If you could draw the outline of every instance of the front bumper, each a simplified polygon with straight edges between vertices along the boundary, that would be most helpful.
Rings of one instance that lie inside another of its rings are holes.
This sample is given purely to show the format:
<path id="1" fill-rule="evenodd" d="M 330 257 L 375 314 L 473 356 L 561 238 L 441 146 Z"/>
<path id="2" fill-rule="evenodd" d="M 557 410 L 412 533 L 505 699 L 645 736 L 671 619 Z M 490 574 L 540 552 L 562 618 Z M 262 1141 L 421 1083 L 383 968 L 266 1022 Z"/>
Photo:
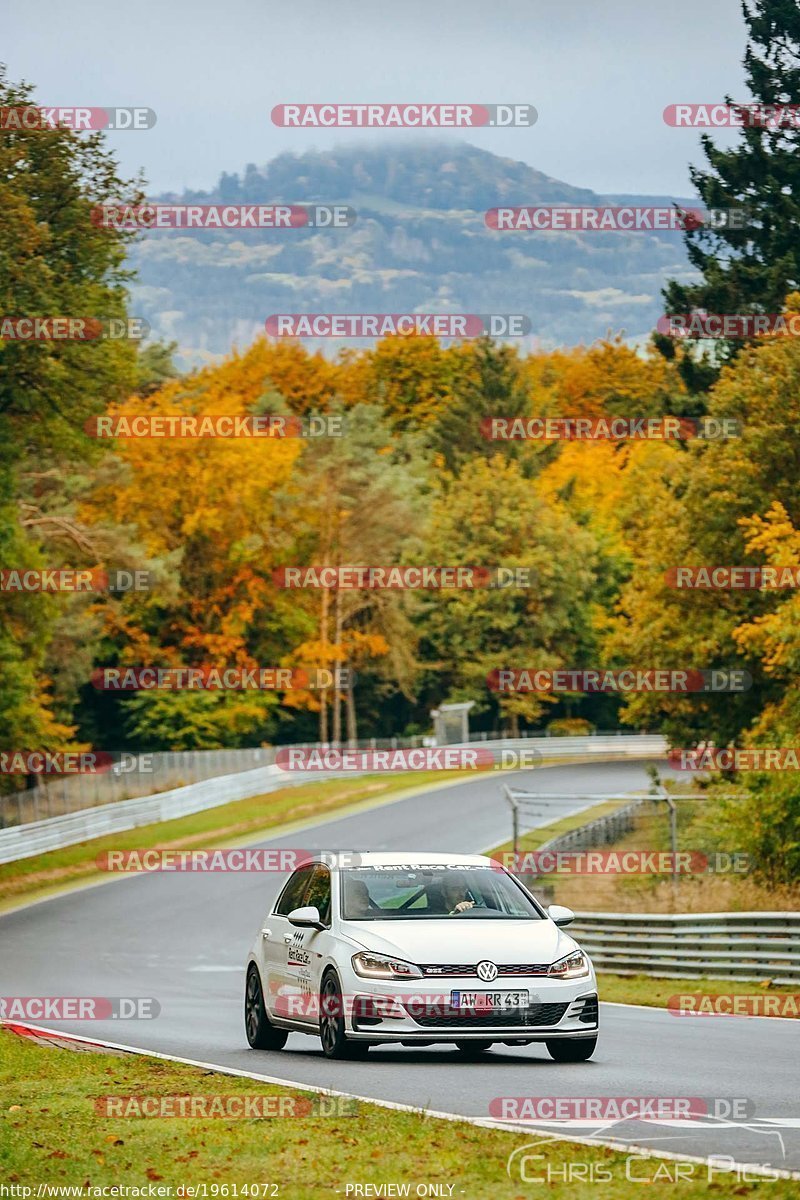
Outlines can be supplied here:
<path id="1" fill-rule="evenodd" d="M 353 1001 L 345 1015 L 348 1036 L 355 1040 L 415 1042 L 447 1042 L 479 1040 L 530 1042 L 564 1038 L 591 1038 L 598 1034 L 597 984 L 593 973 L 586 977 L 572 981 L 533 977 L 498 978 L 492 988 L 478 984 L 475 978 L 453 977 L 398 982 L 361 979 L 354 975 L 351 981 Z M 452 1008 L 450 1001 L 453 990 L 470 991 L 494 991 L 528 990 L 529 1006 L 523 1009 L 470 1012 Z"/>

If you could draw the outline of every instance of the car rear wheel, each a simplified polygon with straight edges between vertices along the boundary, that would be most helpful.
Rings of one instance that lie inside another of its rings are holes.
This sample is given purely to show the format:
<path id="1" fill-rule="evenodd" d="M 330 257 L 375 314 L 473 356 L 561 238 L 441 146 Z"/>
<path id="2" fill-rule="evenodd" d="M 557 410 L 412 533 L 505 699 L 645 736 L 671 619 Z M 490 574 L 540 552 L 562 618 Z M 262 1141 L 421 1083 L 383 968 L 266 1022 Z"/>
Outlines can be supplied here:
<path id="1" fill-rule="evenodd" d="M 597 1043 L 597 1036 L 593 1038 L 555 1039 L 546 1041 L 546 1047 L 551 1057 L 557 1062 L 582 1062 L 588 1060 L 595 1051 Z"/>
<path id="2" fill-rule="evenodd" d="M 469 1058 L 478 1058 L 484 1053 L 490 1049 L 493 1043 L 487 1040 L 463 1040 L 455 1043 L 462 1056 Z"/>
<path id="3" fill-rule="evenodd" d="M 337 977 L 333 972 L 329 972 L 323 979 L 320 996 L 320 1038 L 324 1055 L 332 1059 L 364 1059 L 369 1049 L 369 1043 L 348 1040 L 346 1036 L 342 996 Z"/>
<path id="4" fill-rule="evenodd" d="M 274 1027 L 268 1020 L 259 973 L 255 965 L 250 963 L 247 974 L 245 997 L 245 1026 L 247 1038 L 250 1046 L 255 1049 L 278 1050 L 283 1049 L 288 1037 L 288 1032 Z"/>

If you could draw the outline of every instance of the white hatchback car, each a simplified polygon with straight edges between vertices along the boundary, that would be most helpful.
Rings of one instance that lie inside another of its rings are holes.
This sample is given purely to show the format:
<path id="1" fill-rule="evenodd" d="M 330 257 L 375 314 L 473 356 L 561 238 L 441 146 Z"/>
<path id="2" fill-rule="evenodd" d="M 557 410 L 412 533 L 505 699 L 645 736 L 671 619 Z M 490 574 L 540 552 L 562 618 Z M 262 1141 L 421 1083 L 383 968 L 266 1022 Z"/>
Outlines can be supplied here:
<path id="1" fill-rule="evenodd" d="M 281 1050 L 291 1030 L 317 1035 L 328 1058 L 362 1058 L 370 1045 L 391 1042 L 412 1046 L 452 1042 L 466 1055 L 479 1055 L 495 1042 L 512 1045 L 544 1042 L 553 1059 L 563 1062 L 585 1061 L 594 1053 L 598 1031 L 598 1000 L 595 973 L 589 958 L 561 927 L 574 919 L 571 910 L 556 905 L 544 910 L 526 888 L 495 861 L 485 856 L 402 853 L 318 855 L 291 873 L 257 937 L 247 964 L 244 1025 L 251 1048 Z"/>

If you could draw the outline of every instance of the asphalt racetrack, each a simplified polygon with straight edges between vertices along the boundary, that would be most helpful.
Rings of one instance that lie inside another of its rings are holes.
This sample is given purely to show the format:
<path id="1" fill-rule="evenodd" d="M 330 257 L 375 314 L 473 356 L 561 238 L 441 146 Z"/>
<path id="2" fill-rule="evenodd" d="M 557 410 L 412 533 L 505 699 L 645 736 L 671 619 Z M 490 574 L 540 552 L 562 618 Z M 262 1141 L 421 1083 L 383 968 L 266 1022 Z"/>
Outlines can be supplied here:
<path id="1" fill-rule="evenodd" d="M 612 1125 L 532 1124 L 532 1141 L 540 1130 L 610 1139 L 680 1155 L 729 1156 L 737 1161 L 800 1171 L 800 1119 L 797 1115 L 800 1021 L 728 1017 L 676 1017 L 664 1010 L 602 1004 L 600 1041 L 594 1058 L 586 1064 L 555 1064 L 543 1045 L 493 1048 L 478 1064 L 462 1061 L 456 1049 L 381 1047 L 371 1050 L 366 1062 L 325 1061 L 317 1039 L 294 1033 L 281 1053 L 250 1050 L 243 1031 L 243 963 L 282 876 L 250 873 L 155 873 L 125 877 L 48 900 L 0 917 L 0 994 L 7 996 L 148 996 L 157 998 L 162 1010 L 156 1020 L 60 1022 L 49 1027 L 233 1068 L 443 1112 L 489 1117 L 491 1099 L 502 1096 L 564 1096 L 748 1098 L 753 1113 L 744 1123 L 713 1116 L 672 1123 L 636 1120 Z M 509 816 L 496 775 L 427 791 L 258 843 L 263 846 L 352 849 L 480 852 L 509 838 Z M 575 796 L 593 792 L 625 794 L 648 786 L 644 763 L 634 761 L 542 768 L 501 777 L 523 788 Z M 586 806 L 587 800 L 577 800 L 557 815 Z"/>

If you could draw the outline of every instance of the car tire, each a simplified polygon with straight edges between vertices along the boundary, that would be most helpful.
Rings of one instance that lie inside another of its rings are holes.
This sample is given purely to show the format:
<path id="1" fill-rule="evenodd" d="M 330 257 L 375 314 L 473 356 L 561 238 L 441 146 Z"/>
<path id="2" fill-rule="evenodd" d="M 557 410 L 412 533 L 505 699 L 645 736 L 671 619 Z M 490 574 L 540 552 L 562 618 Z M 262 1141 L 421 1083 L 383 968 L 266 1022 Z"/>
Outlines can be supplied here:
<path id="1" fill-rule="evenodd" d="M 455 1042 L 457 1048 L 463 1057 L 468 1058 L 479 1058 L 492 1047 L 493 1042 L 489 1041 L 476 1040 L 472 1041 L 468 1040 L 464 1040 Z"/>
<path id="2" fill-rule="evenodd" d="M 248 1042 L 252 1049 L 279 1050 L 284 1047 L 289 1033 L 272 1025 L 268 1019 L 259 972 L 255 964 L 251 963 L 247 972 L 245 995 L 245 1029 Z"/>
<path id="3" fill-rule="evenodd" d="M 320 1039 L 325 1057 L 332 1059 L 364 1059 L 369 1049 L 369 1043 L 350 1040 L 346 1038 L 342 994 L 338 979 L 333 971 L 329 971 L 322 980 L 320 995 Z"/>
<path id="4" fill-rule="evenodd" d="M 557 1062 L 582 1062 L 590 1059 L 596 1048 L 598 1037 L 590 1038 L 553 1039 L 545 1042 L 549 1055 Z"/>

